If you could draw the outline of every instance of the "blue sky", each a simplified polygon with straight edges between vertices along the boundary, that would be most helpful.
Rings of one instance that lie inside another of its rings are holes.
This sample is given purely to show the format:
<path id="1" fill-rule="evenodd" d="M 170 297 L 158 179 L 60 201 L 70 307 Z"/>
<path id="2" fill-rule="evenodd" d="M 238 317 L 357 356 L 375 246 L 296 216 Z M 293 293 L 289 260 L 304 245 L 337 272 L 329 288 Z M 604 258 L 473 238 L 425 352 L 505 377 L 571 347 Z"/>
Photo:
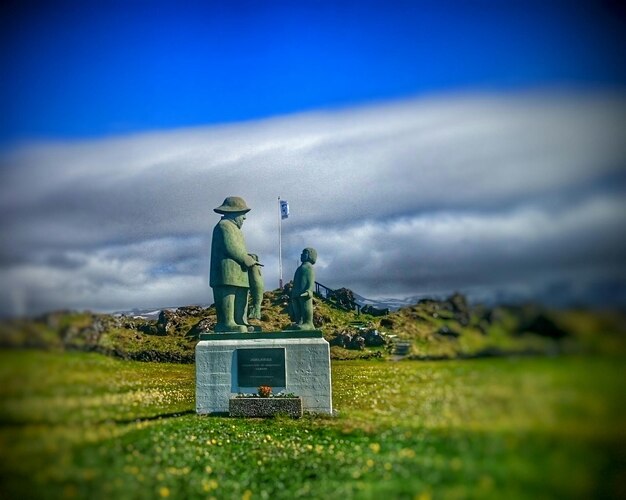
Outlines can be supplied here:
<path id="1" fill-rule="evenodd" d="M 278 285 L 277 196 L 290 201 L 291 217 L 283 224 L 284 277 L 289 280 L 304 246 L 318 249 L 317 280 L 332 288 L 348 287 L 366 298 L 444 296 L 458 290 L 474 301 L 545 301 L 552 304 L 626 305 L 626 137 L 626 10 L 621 2 L 447 1 L 433 2 L 164 2 L 160 1 L 4 2 L 0 19 L 0 226 L 3 235 L 0 263 L 0 315 L 34 313 L 54 309 L 118 310 L 211 303 L 207 280 L 211 230 L 218 219 L 212 210 L 230 195 L 242 196 L 252 209 L 243 228 L 249 250 L 261 256 L 267 290 Z"/>
<path id="2" fill-rule="evenodd" d="M 625 15 L 618 2 L 503 2 L 499 1 L 423 2 L 173 2 L 124 1 L 62 2 L 16 2 L 5 7 L 1 28 L 3 76 L 0 80 L 1 115 L 0 139 L 3 143 L 34 138 L 88 137 L 185 126 L 233 122 L 302 111 L 467 89 L 502 90 L 547 86 L 623 86 L 626 82 Z"/>

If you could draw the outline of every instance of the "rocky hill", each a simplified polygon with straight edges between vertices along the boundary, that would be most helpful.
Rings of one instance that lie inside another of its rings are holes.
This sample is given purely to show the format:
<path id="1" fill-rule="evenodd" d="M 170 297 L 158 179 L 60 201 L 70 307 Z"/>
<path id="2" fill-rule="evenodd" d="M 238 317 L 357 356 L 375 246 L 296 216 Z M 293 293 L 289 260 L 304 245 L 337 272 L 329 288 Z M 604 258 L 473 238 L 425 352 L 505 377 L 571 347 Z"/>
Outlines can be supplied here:
<path id="1" fill-rule="evenodd" d="M 445 300 L 422 299 L 415 304 L 391 312 L 370 307 L 360 314 L 350 308 L 350 290 L 344 290 L 343 294 L 329 299 L 316 296 L 314 322 L 331 344 L 331 356 L 335 359 L 373 358 L 390 359 L 440 359 L 518 354 L 551 354 L 563 352 L 625 352 L 626 324 L 624 314 L 617 312 L 594 312 L 585 310 L 551 311 L 534 305 L 490 308 L 469 305 L 464 296 L 457 293 Z M 0 348 L 25 348 L 92 351 L 134 360 L 192 363 L 194 359 L 194 348 L 200 333 L 211 331 L 216 322 L 214 307 L 186 306 L 161 311 L 156 320 L 126 315 L 113 315 L 66 311 L 49 313 L 36 318 L 7 320 L 0 324 Z M 264 331 L 278 331 L 290 323 L 287 311 L 287 296 L 283 290 L 275 290 L 264 294 L 262 320 L 252 323 L 261 326 Z"/>

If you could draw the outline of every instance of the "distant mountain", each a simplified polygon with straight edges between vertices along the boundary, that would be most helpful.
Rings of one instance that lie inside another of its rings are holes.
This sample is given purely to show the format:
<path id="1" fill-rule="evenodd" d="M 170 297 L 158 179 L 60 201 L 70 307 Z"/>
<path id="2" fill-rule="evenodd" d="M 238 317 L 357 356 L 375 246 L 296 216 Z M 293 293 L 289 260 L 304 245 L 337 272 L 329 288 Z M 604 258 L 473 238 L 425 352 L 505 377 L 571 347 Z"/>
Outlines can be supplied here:
<path id="1" fill-rule="evenodd" d="M 115 317 L 122 317 L 120 316 L 130 317 L 136 319 L 152 320 L 156 320 L 162 310 L 175 311 L 179 306 L 174 307 L 165 307 L 157 309 L 152 308 L 146 309 L 142 309 L 134 308 L 130 310 L 117 311 L 110 314 Z M 204 308 L 209 306 L 208 304 L 200 306 Z"/>
<path id="2" fill-rule="evenodd" d="M 395 311 L 403 307 L 406 307 L 417 303 L 417 302 L 425 297 L 425 295 L 416 295 L 403 298 L 391 298 L 369 299 L 354 293 L 354 297 L 357 303 L 361 306 L 369 305 L 378 309 L 384 309 L 388 308 L 392 311 Z"/>

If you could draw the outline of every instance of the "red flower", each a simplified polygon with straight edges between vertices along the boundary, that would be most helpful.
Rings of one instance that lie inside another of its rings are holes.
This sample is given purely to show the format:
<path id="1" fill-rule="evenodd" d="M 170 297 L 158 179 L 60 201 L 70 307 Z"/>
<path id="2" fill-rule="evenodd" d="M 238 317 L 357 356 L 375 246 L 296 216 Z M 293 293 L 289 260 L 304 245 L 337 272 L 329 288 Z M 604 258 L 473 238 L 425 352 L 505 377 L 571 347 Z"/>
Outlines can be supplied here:
<path id="1" fill-rule="evenodd" d="M 271 393 L 272 393 L 272 389 L 270 386 L 264 385 L 260 385 L 262 386 L 258 387 L 258 392 L 259 396 L 265 398 L 270 397 Z"/>

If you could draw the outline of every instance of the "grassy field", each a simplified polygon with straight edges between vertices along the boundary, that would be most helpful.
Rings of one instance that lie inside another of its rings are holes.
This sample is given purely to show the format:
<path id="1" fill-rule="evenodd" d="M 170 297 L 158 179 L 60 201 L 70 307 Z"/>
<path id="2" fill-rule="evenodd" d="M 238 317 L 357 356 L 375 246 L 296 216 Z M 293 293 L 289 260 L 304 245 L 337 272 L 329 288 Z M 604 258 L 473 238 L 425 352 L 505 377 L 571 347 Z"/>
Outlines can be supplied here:
<path id="1" fill-rule="evenodd" d="M 0 352 L 0 498 L 310 498 L 563 498 L 624 498 L 626 478 L 623 382 L 624 358 L 575 357 L 416 362 L 344 361 L 333 363 L 333 391 L 338 417 L 309 417 L 294 421 L 286 419 L 250 420 L 196 416 L 194 412 L 194 365 L 130 362 L 93 353 Z"/>

